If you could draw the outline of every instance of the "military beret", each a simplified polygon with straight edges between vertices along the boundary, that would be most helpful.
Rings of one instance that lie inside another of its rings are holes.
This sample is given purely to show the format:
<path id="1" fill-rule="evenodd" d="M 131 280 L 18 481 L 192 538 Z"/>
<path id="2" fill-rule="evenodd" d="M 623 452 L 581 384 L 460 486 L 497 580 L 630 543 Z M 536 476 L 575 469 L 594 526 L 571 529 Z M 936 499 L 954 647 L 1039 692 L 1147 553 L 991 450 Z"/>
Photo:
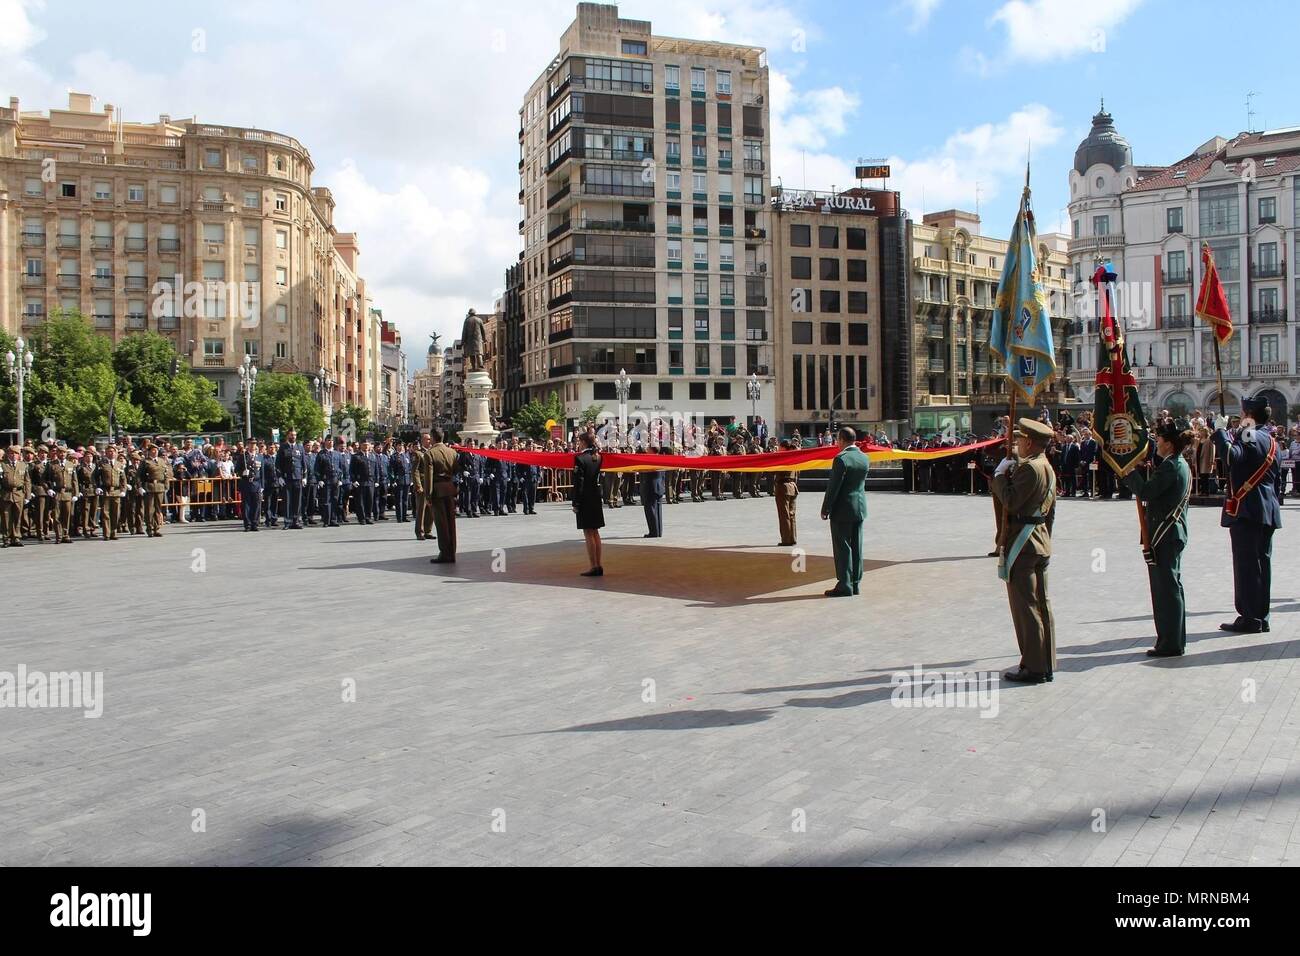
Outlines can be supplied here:
<path id="1" fill-rule="evenodd" d="M 42 452 L 49 453 L 49 448 L 45 444 L 41 444 L 37 449 L 38 452 Z"/>
<path id="2" fill-rule="evenodd" d="M 1268 400 L 1261 396 L 1252 398 L 1248 397 L 1243 399 L 1243 410 L 1253 417 L 1258 417 L 1265 413 L 1268 408 Z"/>
<path id="3" fill-rule="evenodd" d="M 1043 441 L 1050 440 L 1054 433 L 1050 425 L 1031 418 L 1020 418 L 1017 423 L 1020 434 L 1029 436 Z"/>

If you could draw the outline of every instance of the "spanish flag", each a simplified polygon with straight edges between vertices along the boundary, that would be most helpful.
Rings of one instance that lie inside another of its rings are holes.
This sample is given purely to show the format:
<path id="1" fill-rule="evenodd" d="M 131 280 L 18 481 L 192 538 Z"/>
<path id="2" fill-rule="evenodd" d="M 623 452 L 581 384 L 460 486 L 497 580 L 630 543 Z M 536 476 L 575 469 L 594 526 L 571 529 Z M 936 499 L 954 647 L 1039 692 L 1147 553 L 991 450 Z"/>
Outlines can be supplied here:
<path id="1" fill-rule="evenodd" d="M 1209 244 L 1203 242 L 1201 252 L 1202 269 L 1203 277 L 1195 308 L 1195 314 L 1213 327 L 1215 336 L 1221 345 L 1229 341 L 1232 336 L 1234 327 L 1226 297 Z"/>

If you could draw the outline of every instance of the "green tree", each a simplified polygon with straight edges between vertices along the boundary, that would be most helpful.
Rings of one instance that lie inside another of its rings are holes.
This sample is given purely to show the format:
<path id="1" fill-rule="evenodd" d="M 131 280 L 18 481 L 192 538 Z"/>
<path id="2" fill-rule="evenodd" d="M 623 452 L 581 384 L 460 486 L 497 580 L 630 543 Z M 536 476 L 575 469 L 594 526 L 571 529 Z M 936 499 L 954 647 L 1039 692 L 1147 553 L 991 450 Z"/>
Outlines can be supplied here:
<path id="1" fill-rule="evenodd" d="M 564 410 L 557 393 L 552 391 L 544 403 L 534 399 L 528 402 L 514 413 L 511 422 L 513 428 L 536 440 L 543 441 L 550 436 L 546 424 L 548 420 L 563 422 Z"/>
<path id="2" fill-rule="evenodd" d="M 253 434 L 267 438 L 271 437 L 272 429 L 278 429 L 282 437 L 290 429 L 297 430 L 300 438 L 323 434 L 325 423 L 323 412 L 313 397 L 311 384 L 305 376 L 289 373 L 259 372 L 251 398 Z"/>
<path id="3" fill-rule="evenodd" d="M 369 411 L 365 408 L 351 403 L 345 403 L 333 411 L 330 421 L 331 433 L 343 436 L 349 441 L 353 440 L 367 433 L 371 424 Z"/>
<path id="4" fill-rule="evenodd" d="M 129 336 L 119 342 L 113 352 L 113 364 L 118 377 L 119 387 L 131 401 L 141 409 L 144 417 L 142 427 L 148 430 L 168 432 L 197 432 L 220 426 L 229 421 L 229 415 L 215 396 L 215 383 L 193 372 L 186 361 L 178 356 L 171 341 L 159 334 L 146 332 Z"/>
<path id="5" fill-rule="evenodd" d="M 599 424 L 604 411 L 605 405 L 596 403 L 589 406 L 582 412 L 579 418 L 579 425 L 584 428 L 588 426 L 593 426 Z"/>

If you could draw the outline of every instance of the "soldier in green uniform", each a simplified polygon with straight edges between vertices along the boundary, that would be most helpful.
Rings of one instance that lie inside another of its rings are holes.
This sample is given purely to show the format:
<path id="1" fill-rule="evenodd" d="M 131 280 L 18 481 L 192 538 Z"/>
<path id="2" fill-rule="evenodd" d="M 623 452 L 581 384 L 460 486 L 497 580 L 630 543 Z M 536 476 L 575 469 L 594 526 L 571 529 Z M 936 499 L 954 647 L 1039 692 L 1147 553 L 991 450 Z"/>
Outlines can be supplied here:
<path id="1" fill-rule="evenodd" d="M 121 522 L 121 512 L 123 503 L 127 496 L 129 478 L 125 464 L 117 458 L 117 448 L 110 444 L 106 450 L 105 457 L 99 466 L 96 477 L 96 490 L 102 505 L 102 533 L 104 540 L 116 540 L 118 528 Z"/>
<path id="2" fill-rule="evenodd" d="M 1019 666 L 1002 674 L 1005 680 L 1035 684 L 1052 681 L 1056 663 L 1055 623 L 1047 593 L 1047 570 L 1051 554 L 1051 538 L 1055 501 L 1055 474 L 1044 453 L 1054 434 L 1049 424 L 1023 417 L 1018 421 L 1017 458 L 1007 457 L 996 468 L 991 488 L 1003 511 L 1004 535 L 998 574 L 1006 582 L 1010 609 L 1021 655 Z"/>
<path id="3" fill-rule="evenodd" d="M 46 456 L 42 454 L 38 463 L 36 450 L 28 446 L 21 449 L 22 460 L 21 464 L 27 469 L 32 487 L 32 495 L 24 506 L 22 517 L 22 537 L 44 540 L 48 498 L 45 493 L 45 470 L 47 466 Z"/>
<path id="4" fill-rule="evenodd" d="M 0 467 L 0 535 L 2 547 L 22 547 L 21 530 L 23 508 L 32 493 L 29 466 L 20 461 L 18 445 L 10 445 L 6 450 L 4 463 Z"/>
<path id="5" fill-rule="evenodd" d="M 77 502 L 76 515 L 74 521 L 74 534 L 87 538 L 93 538 L 96 533 L 96 527 L 100 505 L 100 496 L 96 493 L 97 487 L 96 481 L 98 469 L 95 451 L 91 447 L 87 447 L 77 468 L 78 484 L 81 496 Z"/>
<path id="6" fill-rule="evenodd" d="M 54 522 L 55 538 L 57 543 L 71 543 L 71 533 L 74 523 L 75 503 L 79 492 L 77 470 L 74 464 L 67 456 L 67 449 L 63 446 L 56 446 L 55 459 L 48 472 L 47 495 L 52 499 L 54 510 Z"/>
<path id="7" fill-rule="evenodd" d="M 1148 568 L 1156 633 L 1156 645 L 1146 653 L 1153 657 L 1180 656 L 1184 654 L 1186 641 L 1185 601 L 1180 572 L 1181 556 L 1187 542 L 1186 510 L 1191 487 L 1190 469 L 1182 453 L 1195 437 L 1188 423 L 1166 420 L 1155 427 L 1157 452 L 1163 461 L 1146 478 L 1136 470 L 1125 477 L 1124 481 L 1146 504 L 1147 543 L 1145 552 Z"/>
<path id="8" fill-rule="evenodd" d="M 432 539 L 434 523 L 432 487 L 433 481 L 433 459 L 429 456 L 433 443 L 430 433 L 422 432 L 420 436 L 420 444 L 411 455 L 411 473 L 414 496 L 414 529 L 417 540 Z"/>
<path id="9" fill-rule="evenodd" d="M 167 462 L 159 457 L 157 445 L 151 445 L 148 452 L 149 457 L 140 468 L 138 479 L 144 490 L 144 515 L 148 535 L 152 537 L 162 537 L 164 504 L 171 472 Z"/>
<path id="10" fill-rule="evenodd" d="M 851 428 L 845 427 L 838 430 L 837 440 L 840 450 L 833 462 L 821 509 L 822 520 L 829 520 L 837 582 L 835 587 L 824 592 L 826 597 L 840 597 L 858 595 L 863 571 L 863 524 L 867 515 L 865 483 L 869 470 L 869 459 L 856 445 L 856 432 Z"/>

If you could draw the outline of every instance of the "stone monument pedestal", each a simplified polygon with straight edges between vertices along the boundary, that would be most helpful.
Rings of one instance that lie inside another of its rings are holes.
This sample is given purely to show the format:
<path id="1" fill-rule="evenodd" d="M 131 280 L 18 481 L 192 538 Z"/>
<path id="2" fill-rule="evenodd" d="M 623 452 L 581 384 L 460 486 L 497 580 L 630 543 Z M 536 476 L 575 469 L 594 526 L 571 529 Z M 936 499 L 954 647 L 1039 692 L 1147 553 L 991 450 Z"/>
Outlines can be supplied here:
<path id="1" fill-rule="evenodd" d="M 472 438 L 484 444 L 490 444 L 501 434 L 492 425 L 489 409 L 490 394 L 493 386 L 492 380 L 486 371 L 470 371 L 466 376 L 464 386 L 465 404 L 466 410 L 464 423 L 459 430 L 459 437 L 462 442 Z"/>

